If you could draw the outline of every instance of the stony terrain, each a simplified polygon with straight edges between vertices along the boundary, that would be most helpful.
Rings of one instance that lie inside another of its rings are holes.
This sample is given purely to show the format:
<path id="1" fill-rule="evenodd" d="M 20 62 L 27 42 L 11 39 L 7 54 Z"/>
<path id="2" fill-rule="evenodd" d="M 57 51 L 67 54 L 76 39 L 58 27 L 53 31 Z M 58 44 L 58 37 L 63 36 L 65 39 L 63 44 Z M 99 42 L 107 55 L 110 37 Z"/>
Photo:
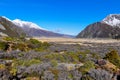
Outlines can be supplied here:
<path id="1" fill-rule="evenodd" d="M 56 45 L 56 47 L 53 48 L 56 49 L 57 47 L 58 45 L 58 47 L 62 49 L 63 48 L 67 49 L 67 47 L 69 51 L 78 49 L 78 51 L 84 51 L 88 50 L 102 55 L 106 55 L 104 54 L 113 49 L 114 49 L 118 51 L 120 54 L 120 40 L 112 39 L 101 39 L 97 38 L 93 39 L 84 39 L 86 38 L 82 39 L 84 38 L 79 39 L 73 38 L 48 38 L 45 37 L 41 38 L 34 38 L 36 39 L 40 40 L 39 41 L 52 43 L 56 43 L 54 46 Z M 79 48 L 80 49 L 76 48 L 79 44 Z"/>
<path id="2" fill-rule="evenodd" d="M 119 40 L 105 39 L 106 40 L 100 39 L 80 39 L 60 38 L 45 38 L 27 39 L 23 38 L 17 39 L 15 38 L 5 37 L 0 39 L 0 80 L 119 80 L 120 78 L 120 69 L 119 71 L 120 65 L 120 55 L 119 57 L 120 50 L 119 52 L 120 45 Z"/>

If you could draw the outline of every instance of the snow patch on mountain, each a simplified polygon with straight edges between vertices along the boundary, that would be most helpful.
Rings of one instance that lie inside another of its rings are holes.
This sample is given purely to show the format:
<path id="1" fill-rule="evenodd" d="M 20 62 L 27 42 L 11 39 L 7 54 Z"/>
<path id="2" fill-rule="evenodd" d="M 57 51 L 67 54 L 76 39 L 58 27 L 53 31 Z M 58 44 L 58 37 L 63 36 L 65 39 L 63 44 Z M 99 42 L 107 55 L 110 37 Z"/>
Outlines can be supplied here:
<path id="1" fill-rule="evenodd" d="M 105 18 L 104 18 L 102 22 L 103 22 L 109 25 L 115 27 L 113 26 L 117 26 L 120 27 L 120 14 L 111 14 L 109 15 Z"/>
<path id="2" fill-rule="evenodd" d="M 23 21 L 19 19 L 11 20 L 8 18 L 4 16 L 1 17 L 4 18 L 7 20 L 12 22 L 16 25 L 22 28 L 30 28 L 39 29 L 46 30 L 44 29 L 38 25 L 32 22 L 27 21 Z"/>
<path id="3" fill-rule="evenodd" d="M 0 29 L 5 30 L 7 29 L 1 24 L 0 25 Z"/>
<path id="4" fill-rule="evenodd" d="M 24 27 L 29 28 L 40 29 L 44 29 L 42 28 L 36 24 L 32 22 L 24 21 L 23 21 L 19 19 L 16 19 L 12 21 L 14 24 L 23 28 L 26 28 Z"/>

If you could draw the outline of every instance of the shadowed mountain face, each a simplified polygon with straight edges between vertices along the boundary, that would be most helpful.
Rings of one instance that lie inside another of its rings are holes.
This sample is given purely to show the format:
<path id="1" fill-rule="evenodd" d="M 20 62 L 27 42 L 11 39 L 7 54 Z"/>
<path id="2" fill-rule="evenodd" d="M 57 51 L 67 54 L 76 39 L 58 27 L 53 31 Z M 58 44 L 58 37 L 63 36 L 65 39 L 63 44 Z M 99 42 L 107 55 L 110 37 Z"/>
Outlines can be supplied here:
<path id="1" fill-rule="evenodd" d="M 27 28 L 23 27 L 22 29 L 26 32 L 25 33 L 29 35 L 29 36 L 38 37 L 65 37 L 65 35 L 56 33 L 53 32 L 40 29 L 31 28 Z M 66 36 L 67 36 L 67 35 L 66 34 Z"/>
<path id="2" fill-rule="evenodd" d="M 119 27 L 120 21 L 120 15 L 111 15 L 107 16 L 104 20 L 103 18 L 103 21 L 94 23 L 89 25 L 81 32 L 75 37 L 79 38 L 118 38 L 120 34 L 119 31 L 120 33 L 120 25 Z"/>
<path id="3" fill-rule="evenodd" d="M 24 31 L 20 28 L 14 24 L 10 21 L 3 17 L 0 17 L 0 36 L 6 36 L 15 37 L 19 37 L 25 35 Z"/>

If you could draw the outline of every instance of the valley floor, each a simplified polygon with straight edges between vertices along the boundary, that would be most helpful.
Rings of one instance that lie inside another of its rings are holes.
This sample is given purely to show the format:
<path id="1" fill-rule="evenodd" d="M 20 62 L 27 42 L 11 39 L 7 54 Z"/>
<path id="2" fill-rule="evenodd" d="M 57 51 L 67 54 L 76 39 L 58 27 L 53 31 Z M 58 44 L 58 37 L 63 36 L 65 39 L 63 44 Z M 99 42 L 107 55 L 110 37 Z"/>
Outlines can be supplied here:
<path id="1" fill-rule="evenodd" d="M 120 53 L 120 40 L 106 39 L 85 39 L 65 38 L 47 38 L 43 37 L 41 38 L 37 38 L 24 40 L 24 39 L 5 38 L 5 39 L 0 41 L 0 80 L 14 80 L 12 79 L 19 80 L 23 80 L 21 79 L 28 80 L 120 80 Z M 10 51 L 8 53 L 6 50 L 2 50 L 2 49 L 6 49 L 6 43 L 7 45 L 12 44 Z"/>
<path id="2" fill-rule="evenodd" d="M 82 38 L 63 38 L 55 37 L 51 38 L 43 37 L 35 37 L 33 38 L 40 40 L 38 41 L 46 42 L 50 42 L 63 43 L 68 44 L 66 43 L 71 44 L 69 43 L 73 44 L 80 43 L 86 43 L 84 42 L 89 43 L 119 43 L 120 41 L 120 40 L 112 39 L 102 39 L 96 38 L 96 39 Z"/>
<path id="3" fill-rule="evenodd" d="M 89 50 L 93 52 L 95 52 L 101 54 L 107 53 L 109 50 L 114 49 L 118 51 L 120 54 L 120 40 L 114 39 L 96 39 L 98 38 L 94 39 L 80 38 L 50 38 L 43 37 L 39 38 L 34 38 L 36 39 L 43 42 L 55 43 L 61 45 L 59 44 L 63 45 L 67 45 L 65 46 L 70 47 L 73 45 L 79 45 L 80 46 L 80 50 L 83 50 L 81 51 L 85 50 Z"/>

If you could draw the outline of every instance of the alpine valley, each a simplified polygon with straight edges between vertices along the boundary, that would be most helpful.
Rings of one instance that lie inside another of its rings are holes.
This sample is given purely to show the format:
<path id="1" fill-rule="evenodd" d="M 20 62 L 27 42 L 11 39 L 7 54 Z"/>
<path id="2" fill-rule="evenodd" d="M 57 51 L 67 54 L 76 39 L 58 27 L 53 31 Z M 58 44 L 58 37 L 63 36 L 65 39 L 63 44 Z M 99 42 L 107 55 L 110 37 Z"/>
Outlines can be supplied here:
<path id="1" fill-rule="evenodd" d="M 23 21 L 19 19 L 11 20 L 5 17 L 0 17 L 0 80 L 120 80 L 120 40 L 116 39 L 104 39 L 107 38 L 119 38 L 120 33 L 120 15 L 118 14 L 111 14 L 101 21 L 99 22 L 94 23 L 86 27 L 86 29 L 81 32 L 77 37 L 78 38 L 67 38 L 72 36 L 61 34 L 55 33 L 42 28 L 33 22 Z M 97 39 L 93 39 L 93 38 L 97 38 Z"/>

